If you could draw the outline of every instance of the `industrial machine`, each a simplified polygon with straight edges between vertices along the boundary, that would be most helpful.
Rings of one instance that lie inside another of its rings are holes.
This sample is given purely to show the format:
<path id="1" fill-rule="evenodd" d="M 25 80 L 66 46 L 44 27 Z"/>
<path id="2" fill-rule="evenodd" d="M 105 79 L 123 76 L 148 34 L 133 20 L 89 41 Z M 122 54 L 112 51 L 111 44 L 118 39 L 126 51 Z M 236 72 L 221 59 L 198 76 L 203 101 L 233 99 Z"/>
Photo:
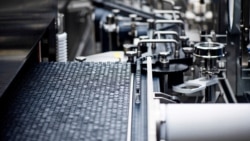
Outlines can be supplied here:
<path id="1" fill-rule="evenodd" d="M 16 0 L 10 0 L 10 2 L 0 2 L 0 32 L 0 140 L 48 140 L 129 141 L 250 141 L 250 75 L 249 32 L 250 22 L 249 0 L 121 0 L 117 1 L 111 0 L 65 0 L 61 0 L 57 3 L 53 0 L 37 3 L 25 0 L 23 5 L 11 10 L 11 5 L 21 5 Z"/>

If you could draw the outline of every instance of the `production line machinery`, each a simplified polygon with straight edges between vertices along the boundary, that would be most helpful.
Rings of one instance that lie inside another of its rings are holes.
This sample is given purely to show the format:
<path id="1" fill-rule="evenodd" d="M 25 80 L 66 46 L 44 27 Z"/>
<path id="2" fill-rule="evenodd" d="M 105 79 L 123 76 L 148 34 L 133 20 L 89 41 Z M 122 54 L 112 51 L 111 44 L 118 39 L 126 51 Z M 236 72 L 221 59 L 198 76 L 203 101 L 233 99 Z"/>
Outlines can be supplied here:
<path id="1" fill-rule="evenodd" d="M 216 27 L 226 22 L 217 18 L 220 17 L 205 8 L 211 8 L 212 3 L 200 1 L 192 3 L 193 11 L 188 11 L 184 14 L 177 6 L 170 4 L 173 7 L 168 10 L 156 10 L 153 6 L 146 10 L 150 10 L 151 18 L 146 18 L 141 12 L 142 18 L 130 13 L 127 18 L 120 10 L 114 9 L 107 13 L 100 21 L 100 27 L 104 27 L 108 24 L 113 26 L 112 37 L 109 29 L 101 32 L 100 41 L 103 46 L 115 47 L 110 50 L 119 50 L 123 47 L 124 54 L 128 57 L 128 61 L 132 66 L 132 71 L 135 75 L 134 82 L 134 103 L 133 114 L 142 113 L 147 115 L 146 122 L 143 123 L 147 125 L 146 131 L 142 129 L 146 126 L 135 123 L 146 119 L 143 117 L 132 115 L 132 132 L 131 140 L 198 140 L 248 140 L 249 126 L 242 130 L 242 125 L 238 124 L 239 129 L 234 125 L 229 124 L 239 120 L 228 121 L 226 112 L 218 112 L 228 106 L 230 110 L 233 113 L 234 104 L 225 105 L 221 103 L 238 103 L 237 97 L 239 90 L 233 89 L 229 80 L 232 74 L 231 70 L 233 63 L 227 62 L 231 59 L 230 55 L 235 54 L 230 48 L 235 48 L 230 41 L 233 36 L 233 29 L 236 24 L 236 17 L 231 24 L 229 29 L 224 29 L 217 30 Z M 192 20 L 193 25 L 200 27 L 199 39 L 193 40 L 186 33 L 193 29 L 188 26 Z M 233 6 L 240 4 L 237 2 L 228 2 L 228 6 L 237 9 Z M 100 13 L 101 8 L 95 11 L 94 18 L 96 24 L 96 17 Z M 247 47 L 236 43 L 241 49 L 236 50 L 240 52 Z M 246 118 L 248 117 L 248 109 L 244 115 L 236 114 Z M 111 7 L 108 2 L 103 2 L 104 7 Z M 122 25 L 130 26 L 126 32 Z M 233 131 L 228 131 L 229 135 L 223 131 L 230 129 L 236 129 Z M 126 38 L 119 33 L 122 31 L 126 33 Z M 246 108 L 250 105 L 236 104 Z M 235 135 L 238 130 L 240 135 L 238 139 Z M 174 114 L 170 117 L 171 112 L 172 105 Z M 245 66 L 241 66 L 240 71 L 244 70 Z M 103 40 L 102 36 L 109 37 Z M 248 34 L 245 38 L 250 39 Z M 196 103 L 207 103 L 201 105 Z M 144 137 L 139 137 L 135 135 L 141 135 Z M 243 1 L 243 5 L 248 3 Z M 191 16 L 191 12 L 196 13 Z M 146 113 L 142 110 L 146 108 Z M 244 43 L 249 44 L 248 40 Z M 248 84 L 247 80 L 243 81 Z M 189 21 L 188 25 L 185 21 Z M 234 18 L 235 16 L 228 18 Z"/>
<path id="2" fill-rule="evenodd" d="M 227 48 L 229 35 L 225 32 L 224 34 L 217 34 L 212 30 L 210 34 L 205 31 L 201 32 L 199 41 L 192 41 L 186 34 L 185 23 L 181 15 L 181 11 L 175 10 L 153 10 L 153 19 L 143 19 L 142 17 L 138 17 L 134 14 L 130 14 L 129 17 L 119 15 L 119 9 L 113 9 L 110 13 L 99 8 L 95 12 L 93 18 L 95 22 L 95 32 L 101 32 L 101 35 L 96 33 L 96 40 L 101 42 L 102 48 L 112 51 L 124 49 L 124 53 L 128 58 L 128 62 L 137 67 L 141 64 L 141 70 L 147 70 L 145 61 L 147 56 L 152 56 L 153 74 L 159 77 L 162 92 L 168 92 L 181 93 L 185 95 L 197 95 L 197 92 L 205 90 L 203 94 L 205 101 L 214 103 L 218 97 L 218 94 L 222 96 L 226 102 L 237 102 L 235 92 L 231 87 L 226 76 L 228 64 L 227 62 L 228 54 L 228 50 Z M 219 84 L 220 93 L 216 92 L 215 84 Z M 125 24 L 128 28 L 123 28 Z M 136 18 L 140 20 L 135 22 Z M 103 16 L 99 16 L 101 12 Z"/>
<path id="3" fill-rule="evenodd" d="M 31 54 L 25 65 L 0 100 L 0 140 L 57 140 L 118 141 L 224 141 L 250 141 L 249 68 L 249 22 L 250 14 L 248 0 L 208 1 L 173 1 L 169 0 L 107 1 L 92 0 L 94 9 L 91 14 L 93 22 L 95 43 L 95 48 L 101 48 L 101 53 L 88 56 L 76 56 L 75 61 L 65 61 L 67 55 L 66 48 L 56 48 L 56 61 L 51 61 L 41 54 L 43 49 L 41 45 Z M 63 16 L 59 14 L 57 18 L 58 38 L 66 38 L 66 34 L 62 31 Z M 58 46 L 68 44 L 64 42 L 58 42 Z M 222 7 L 228 5 L 228 10 Z M 222 17 L 227 17 L 226 22 Z"/>

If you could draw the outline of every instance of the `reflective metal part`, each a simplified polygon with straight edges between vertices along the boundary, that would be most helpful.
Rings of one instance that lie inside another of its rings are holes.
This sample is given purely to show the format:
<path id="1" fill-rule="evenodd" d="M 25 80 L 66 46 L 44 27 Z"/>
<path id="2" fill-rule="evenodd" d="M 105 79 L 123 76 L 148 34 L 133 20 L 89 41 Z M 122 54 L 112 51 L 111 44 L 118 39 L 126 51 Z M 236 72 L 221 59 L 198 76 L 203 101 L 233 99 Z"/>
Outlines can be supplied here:
<path id="1" fill-rule="evenodd" d="M 173 19 L 175 20 L 164 20 L 159 19 L 155 20 L 154 24 L 155 22 L 155 26 L 158 24 L 174 24 L 178 25 L 178 31 L 177 31 L 179 35 L 183 35 L 184 31 L 184 22 L 181 20 Z"/>
<path id="2" fill-rule="evenodd" d="M 64 14 L 58 13 L 58 15 L 56 16 L 58 16 L 57 20 L 58 32 L 59 34 L 64 32 Z"/>
<path id="3" fill-rule="evenodd" d="M 88 57 L 82 56 L 79 56 L 75 57 L 75 60 L 81 62 L 85 61 L 87 58 Z"/>
<path id="4" fill-rule="evenodd" d="M 232 30 L 233 26 L 234 22 L 233 24 L 234 20 L 234 10 L 235 0 L 230 0 L 228 4 L 229 14 L 228 18 L 229 16 L 229 26 L 230 32 Z"/>
<path id="5" fill-rule="evenodd" d="M 132 72 L 131 77 L 130 89 L 129 104 L 129 108 L 128 121 L 127 136 L 127 141 L 131 141 L 131 136 L 132 128 L 131 130 L 132 126 L 131 123 L 132 125 L 132 115 L 133 111 L 132 107 L 133 101 L 133 88 L 134 82 L 133 84 L 134 80 L 134 75 Z"/>
<path id="6" fill-rule="evenodd" d="M 155 26 L 154 19 L 147 19 L 147 21 L 149 25 L 149 29 L 152 29 L 150 30 L 155 29 Z"/>
<path id="7" fill-rule="evenodd" d="M 201 78 L 200 78 L 192 80 L 186 81 L 185 83 L 175 86 L 173 86 L 173 91 L 180 93 L 182 93 L 188 96 L 192 95 L 197 92 L 200 91 L 205 90 L 205 88 L 216 84 L 218 83 L 218 78 L 206 79 L 208 78 L 203 77 Z"/>
<path id="8" fill-rule="evenodd" d="M 102 26 L 104 27 L 102 27 L 101 42 L 103 47 L 102 50 L 104 51 L 108 51 L 117 50 L 118 48 L 117 38 L 117 34 L 116 29 L 117 29 L 115 16 L 113 14 L 109 14 L 106 16 L 106 20 L 105 22 Z"/>
<path id="9" fill-rule="evenodd" d="M 137 54 L 137 52 L 135 51 L 127 51 L 125 55 L 128 56 L 128 62 L 134 63 L 132 62 L 134 62 L 134 58 Z"/>
<path id="10" fill-rule="evenodd" d="M 161 64 L 163 68 L 164 66 L 164 68 L 169 66 L 169 61 L 167 57 L 170 55 L 170 51 L 168 52 L 160 52 L 158 56 L 159 56 L 159 61 Z"/>
<path id="11" fill-rule="evenodd" d="M 130 50 L 138 48 L 137 47 L 137 45 L 131 44 L 123 44 L 123 48 L 125 53 Z"/>
<path id="12" fill-rule="evenodd" d="M 139 43 L 173 43 L 177 46 L 178 46 L 178 42 L 176 40 L 172 39 L 143 39 L 145 40 L 140 40 Z"/>
<path id="13" fill-rule="evenodd" d="M 174 36 L 174 40 L 175 38 L 178 42 L 180 39 L 179 34 L 177 32 L 173 31 L 154 31 L 154 36 L 156 36 L 157 34 L 158 38 L 158 39 L 162 37 L 159 36 L 164 35 L 173 35 Z"/>
<path id="14" fill-rule="evenodd" d="M 184 26 L 184 22 L 181 20 L 155 20 L 155 24 L 165 24 L 163 23 L 168 24 L 179 24 L 183 27 Z"/>
<path id="15" fill-rule="evenodd" d="M 211 42 L 203 42 L 195 44 L 194 48 L 194 52 L 193 55 L 199 57 L 207 59 L 219 58 L 224 56 L 225 54 L 224 55 L 225 50 L 224 52 L 225 45 L 221 43 Z"/>
<path id="16" fill-rule="evenodd" d="M 179 15 L 182 13 L 180 11 L 170 10 L 154 10 L 154 13 L 157 14 L 170 14 L 175 15 L 175 14 Z M 176 18 L 175 17 L 175 19 L 176 19 Z"/>
<path id="17" fill-rule="evenodd" d="M 155 116 L 158 114 L 156 112 L 157 110 L 155 106 L 156 105 L 154 100 L 153 83 L 152 66 L 152 61 L 151 57 L 147 57 L 147 138 L 148 136 L 147 140 L 150 141 L 156 141 L 156 120 Z"/>
<path id="18" fill-rule="evenodd" d="M 192 53 L 193 55 L 194 49 L 193 47 L 182 47 L 183 52 L 184 52 L 186 57 L 189 58 L 187 57 L 191 57 Z"/>
<path id="19" fill-rule="evenodd" d="M 165 111 L 165 120 L 167 129 L 165 132 L 165 140 L 176 141 L 199 141 L 203 140 L 208 141 L 212 141 L 216 140 L 221 141 L 236 141 L 234 140 L 248 141 L 250 138 L 250 123 L 249 114 L 250 108 L 249 104 L 200 104 L 198 107 L 197 104 L 167 104 L 162 106 L 162 111 Z"/>
<path id="20" fill-rule="evenodd" d="M 113 112 L 118 113 L 126 127 L 122 129 L 121 136 L 112 131 L 105 131 L 106 127 L 93 127 L 99 139 L 112 140 L 119 137 L 121 141 L 212 141 L 250 140 L 250 104 L 238 104 L 242 102 L 249 102 L 250 92 L 250 33 L 249 29 L 250 9 L 248 0 L 222 0 L 218 1 L 206 0 L 93 0 L 84 9 L 80 2 L 61 0 L 64 9 L 57 9 L 57 2 L 53 0 L 38 1 L 24 0 L 9 0 L 0 3 L 0 97 L 7 87 L 12 88 L 10 83 L 15 84 L 14 80 L 18 73 L 22 75 L 21 69 L 25 71 L 24 64 L 29 67 L 29 61 L 39 58 L 39 62 L 45 61 L 50 62 L 55 60 L 42 56 L 55 50 L 49 46 L 55 47 L 53 36 L 57 33 L 63 33 L 63 16 L 57 15 L 57 10 L 67 15 L 65 25 L 71 33 L 70 40 L 79 37 L 80 45 L 76 44 L 75 54 L 72 60 L 77 61 L 72 64 L 78 73 L 78 63 L 86 60 L 86 67 L 91 66 L 93 62 L 111 62 L 106 65 L 99 64 L 92 72 L 87 74 L 89 82 L 94 84 L 95 91 L 90 104 L 98 104 L 107 99 L 111 102 L 102 111 L 111 112 L 106 115 L 113 117 Z M 122 77 L 111 76 L 107 78 L 108 74 L 122 71 L 121 75 L 125 74 L 121 68 L 117 67 L 112 71 L 102 71 L 100 77 L 94 78 L 92 74 L 97 74 L 100 66 L 106 68 L 114 64 L 126 63 L 129 67 L 126 71 L 132 75 L 126 74 L 126 81 L 121 81 L 119 91 L 113 87 Z M 130 95 L 123 99 L 117 95 L 128 91 L 128 79 L 131 79 L 130 88 Z M 95 108 L 90 113 L 94 118 L 89 121 L 89 117 L 85 122 L 94 122 L 100 117 L 95 115 Z M 103 83 L 102 79 L 108 79 L 112 85 L 100 87 L 98 85 Z M 123 106 L 120 101 L 129 102 L 129 106 L 122 112 L 119 107 Z M 111 97 L 103 96 L 107 89 L 112 90 Z M 121 127 L 119 123 L 111 121 L 111 127 Z M 91 11 L 94 16 L 92 21 L 86 18 Z M 87 40 L 93 37 L 95 41 L 94 45 Z M 91 34 L 92 30 L 91 26 L 94 21 L 95 32 Z M 89 6 L 93 6 L 95 10 L 85 10 Z M 111 106 L 116 107 L 115 111 L 109 111 Z M 206 104 L 185 104 L 187 103 L 208 103 Z M 76 29 L 72 30 L 72 26 L 68 26 L 69 22 Z M 34 85 L 40 86 L 40 82 L 35 82 Z M 237 103 L 235 104 L 216 104 L 218 103 Z M 83 32 L 75 34 L 77 30 Z M 224 35 L 225 31 L 231 33 Z M 0 99 L 0 107 L 2 104 L 2 99 Z M 89 48 L 84 48 L 85 43 Z M 82 92 L 77 90 L 77 95 Z M 102 116 L 101 120 L 107 119 Z M 7 137 L 16 138 L 10 136 L 6 134 Z M 50 91 L 54 96 L 54 91 Z M 70 89 L 74 86 L 69 85 Z M 72 93 L 76 92 L 73 88 Z M 58 71 L 63 72 L 63 69 Z"/>
<path id="21" fill-rule="evenodd" d="M 113 14 L 109 14 L 106 19 L 106 24 L 114 24 L 115 22 L 115 16 Z"/>
<path id="22" fill-rule="evenodd" d="M 216 33 L 212 31 L 210 34 L 206 35 L 200 35 L 200 37 L 210 38 L 212 41 L 212 42 L 216 42 L 218 38 L 227 38 L 227 35 L 220 34 L 216 34 Z"/>
<path id="23" fill-rule="evenodd" d="M 172 39 L 143 39 L 145 40 L 140 40 L 138 43 L 138 52 L 141 53 L 141 48 L 139 46 L 143 43 L 174 43 L 175 45 L 175 47 L 174 50 L 175 48 L 174 52 L 175 52 L 174 56 L 175 58 L 179 58 L 179 49 L 180 45 L 179 44 L 176 40 Z M 139 54 L 138 54 L 139 56 L 141 55 Z"/>

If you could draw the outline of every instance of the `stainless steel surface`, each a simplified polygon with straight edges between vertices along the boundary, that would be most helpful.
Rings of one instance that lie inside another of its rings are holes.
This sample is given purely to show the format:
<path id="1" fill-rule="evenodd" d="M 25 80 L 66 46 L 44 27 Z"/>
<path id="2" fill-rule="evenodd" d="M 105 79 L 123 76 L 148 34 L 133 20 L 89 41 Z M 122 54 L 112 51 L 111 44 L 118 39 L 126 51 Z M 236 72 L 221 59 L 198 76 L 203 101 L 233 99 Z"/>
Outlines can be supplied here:
<path id="1" fill-rule="evenodd" d="M 169 67 L 169 61 L 167 57 L 170 55 L 170 51 L 166 52 L 160 52 L 158 56 L 159 57 L 159 61 L 162 65 L 162 67 Z"/>
<path id="2" fill-rule="evenodd" d="M 153 82 L 152 67 L 152 61 L 151 57 L 147 57 L 147 133 L 148 141 L 156 141 L 156 121 L 157 119 L 155 118 L 157 109 L 155 109 L 153 86 Z"/>
<path id="3" fill-rule="evenodd" d="M 57 19 L 58 33 L 63 33 L 64 31 L 64 24 L 65 26 L 64 19 L 64 14 L 58 13 L 57 17 L 58 15 Z"/>
<path id="4" fill-rule="evenodd" d="M 21 68 L 30 54 L 33 49 L 38 43 L 45 32 L 48 26 L 56 16 L 57 5 L 56 0 L 39 1 L 27 0 L 21 0 L 23 1 L 15 0 L 9 0 L 7 1 L 0 1 L 0 96 L 3 94 L 9 85 Z"/>
<path id="5" fill-rule="evenodd" d="M 139 43 L 174 43 L 177 47 L 178 43 L 176 40 L 172 39 L 142 39 L 144 40 L 140 40 Z"/>
<path id="6" fill-rule="evenodd" d="M 130 105 L 129 106 L 128 123 L 127 136 L 127 141 L 131 141 L 131 134 L 132 128 L 131 130 L 132 126 L 132 124 L 131 126 L 132 122 L 132 115 L 133 111 L 132 111 L 133 109 L 132 108 L 133 104 L 132 106 L 133 102 L 133 91 L 134 79 L 134 75 L 132 72 L 131 77 L 130 92 L 129 101 Z"/>

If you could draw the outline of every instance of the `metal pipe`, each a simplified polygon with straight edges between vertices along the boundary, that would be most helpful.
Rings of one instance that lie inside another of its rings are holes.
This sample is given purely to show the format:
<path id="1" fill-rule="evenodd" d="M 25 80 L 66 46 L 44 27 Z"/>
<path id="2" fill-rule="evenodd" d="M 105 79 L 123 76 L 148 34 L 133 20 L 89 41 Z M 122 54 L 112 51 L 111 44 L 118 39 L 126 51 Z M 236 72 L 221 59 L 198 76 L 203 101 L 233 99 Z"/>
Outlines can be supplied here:
<path id="1" fill-rule="evenodd" d="M 157 115 L 157 109 L 155 109 L 156 104 L 155 103 L 154 99 L 153 84 L 152 66 L 152 59 L 151 57 L 147 57 L 147 131 L 148 141 L 156 141 L 156 120 L 158 120 L 154 117 Z"/>
<path id="2" fill-rule="evenodd" d="M 232 141 L 248 141 L 250 138 L 250 120 L 249 116 L 250 110 L 250 104 L 198 104 L 200 105 L 194 104 L 162 104 L 163 108 L 163 112 L 165 113 L 165 117 L 166 127 L 167 128 L 166 133 L 167 140 L 172 141 Z"/>
<path id="3" fill-rule="evenodd" d="M 168 24 L 181 24 L 182 27 L 184 27 L 184 22 L 181 20 L 155 20 L 155 24 L 165 24 L 163 23 Z"/>
<path id="4" fill-rule="evenodd" d="M 132 126 L 132 120 L 131 122 L 132 118 L 132 112 L 133 98 L 133 85 L 134 79 L 134 75 L 132 72 L 131 76 L 130 91 L 129 106 L 128 122 L 127 135 L 127 141 L 131 141 L 131 131 L 132 129 L 131 130 Z"/>
<path id="5" fill-rule="evenodd" d="M 145 39 L 141 40 L 138 42 L 139 44 L 142 43 L 173 43 L 177 46 L 179 44 L 176 40 L 172 39 Z"/>
<path id="6" fill-rule="evenodd" d="M 179 58 L 179 50 L 180 46 L 178 42 L 176 40 L 172 39 L 142 39 L 144 40 L 140 40 L 138 43 L 138 51 L 137 49 L 138 53 L 138 57 L 142 56 L 141 55 L 141 44 L 144 43 L 174 43 L 175 45 L 175 55 L 174 53 L 175 58 Z"/>
<path id="7" fill-rule="evenodd" d="M 179 34 L 177 32 L 173 31 L 155 31 L 154 34 L 155 35 L 153 36 L 158 35 L 158 37 L 161 35 L 174 35 L 177 41 L 179 42 L 180 38 L 179 39 Z"/>

